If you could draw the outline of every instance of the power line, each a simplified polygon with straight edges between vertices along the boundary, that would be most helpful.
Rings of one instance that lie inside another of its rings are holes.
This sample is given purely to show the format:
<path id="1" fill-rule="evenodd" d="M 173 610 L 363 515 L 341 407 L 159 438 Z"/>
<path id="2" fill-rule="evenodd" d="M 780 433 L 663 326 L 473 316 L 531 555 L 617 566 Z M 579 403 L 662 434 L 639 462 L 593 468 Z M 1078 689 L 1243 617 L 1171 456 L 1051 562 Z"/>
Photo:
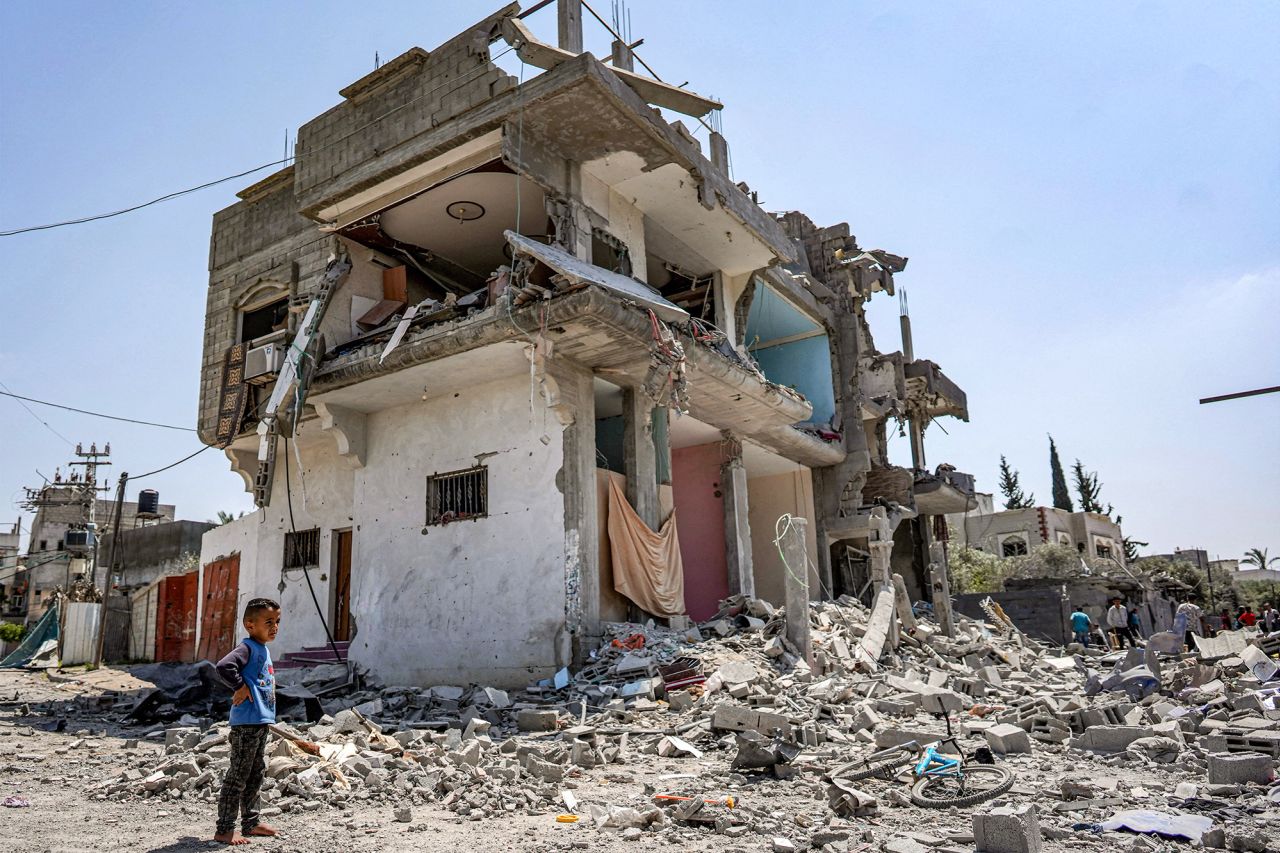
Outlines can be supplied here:
<path id="1" fill-rule="evenodd" d="M 70 446 L 74 444 L 72 441 L 60 433 L 45 421 L 38 416 L 26 403 L 21 401 L 26 398 L 21 398 L 9 391 L 8 396 L 18 398 L 19 403 L 27 412 L 47 429 Z M 0 388 L 8 389 L 8 386 L 0 381 Z"/>
<path id="2" fill-rule="evenodd" d="M 20 401 L 26 401 L 78 413 L 117 421 L 190 432 L 197 432 L 192 428 L 115 416 L 81 409 L 15 394 L 10 391 L 0 391 L 0 395 L 11 397 Z"/>
<path id="3" fill-rule="evenodd" d="M 241 172 L 188 188 L 172 192 L 142 203 L 114 211 L 46 224 L 0 231 L 0 237 L 8 237 L 31 232 L 81 224 L 127 214 L 159 203 L 249 175 L 267 168 L 284 165 L 296 159 L 293 155 L 285 158 L 266 163 Z M 410 106 L 444 87 L 445 83 L 455 83 L 451 80 L 443 82 L 413 99 L 391 109 L 345 135 L 309 150 L 304 153 L 313 154 L 343 142 L 393 114 Z M 487 68 L 480 64 L 475 71 L 458 79 L 455 88 Z M 489 59 L 490 64 L 515 48 L 509 47 Z"/>
<path id="4" fill-rule="evenodd" d="M 166 471 L 179 465 L 210 449 L 210 445 L 205 445 L 193 453 L 175 462 L 153 471 L 138 475 L 129 477 L 130 480 L 136 480 Z"/>
<path id="5" fill-rule="evenodd" d="M 110 212 L 36 226 L 31 226 L 4 231 L 0 231 L 0 237 L 7 237 L 37 231 L 90 222 L 115 217 L 142 209 L 152 205 L 246 176 L 270 167 L 285 164 L 288 159 L 263 164 L 248 170 L 185 189 L 172 192 L 142 203 Z"/>

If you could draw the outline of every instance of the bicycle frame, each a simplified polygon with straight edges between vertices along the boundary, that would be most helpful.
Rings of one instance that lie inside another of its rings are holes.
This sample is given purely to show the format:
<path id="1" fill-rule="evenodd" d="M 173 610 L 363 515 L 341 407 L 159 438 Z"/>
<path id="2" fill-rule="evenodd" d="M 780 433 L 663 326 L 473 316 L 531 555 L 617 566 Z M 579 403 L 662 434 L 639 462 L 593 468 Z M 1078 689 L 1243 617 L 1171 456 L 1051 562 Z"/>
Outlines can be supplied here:
<path id="1" fill-rule="evenodd" d="M 962 777 L 963 773 L 959 759 L 945 757 L 939 754 L 933 746 L 928 746 L 925 750 L 916 764 L 914 771 L 916 777 L 935 776 Z"/>

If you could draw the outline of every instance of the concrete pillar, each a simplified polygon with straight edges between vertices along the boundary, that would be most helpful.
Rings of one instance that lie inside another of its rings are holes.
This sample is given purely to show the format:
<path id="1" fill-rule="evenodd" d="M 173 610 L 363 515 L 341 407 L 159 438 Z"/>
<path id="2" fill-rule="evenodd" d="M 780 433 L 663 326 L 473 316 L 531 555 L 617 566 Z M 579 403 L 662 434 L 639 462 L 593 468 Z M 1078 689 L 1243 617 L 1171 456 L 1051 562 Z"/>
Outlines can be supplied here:
<path id="1" fill-rule="evenodd" d="M 575 54 L 583 53 L 582 0 L 557 0 L 558 24 L 558 46 L 562 49 Z"/>
<path id="2" fill-rule="evenodd" d="M 730 449 L 721 469 L 721 486 L 725 518 L 725 536 L 728 589 L 730 595 L 739 594 L 755 597 L 752 545 L 748 515 L 749 510 L 747 477 L 740 444 L 726 433 L 724 445 Z"/>
<path id="3" fill-rule="evenodd" d="M 893 548 L 893 527 L 889 522 L 886 512 L 882 507 L 877 507 L 870 511 L 870 525 L 868 548 L 870 555 L 870 568 L 871 578 L 878 588 L 888 585 L 892 587 L 891 570 L 891 555 Z"/>
<path id="4" fill-rule="evenodd" d="M 656 480 L 661 485 L 670 485 L 672 481 L 672 467 L 671 450 L 669 438 L 669 410 L 664 407 L 654 407 L 651 411 L 651 425 L 652 439 L 655 451 L 655 460 Z"/>
<path id="5" fill-rule="evenodd" d="M 713 131 L 710 134 L 710 160 L 715 167 L 727 175 L 729 172 L 729 164 L 727 140 L 719 132 Z"/>
<path id="6" fill-rule="evenodd" d="M 948 558 L 945 542 L 935 538 L 929 548 L 929 576 L 935 619 L 946 637 L 954 638 L 955 632 L 950 590 Z M 933 517 L 940 519 L 941 531 L 945 533 L 945 517 Z"/>
<path id="7" fill-rule="evenodd" d="M 573 411 L 574 417 L 563 429 L 563 466 L 557 480 L 564 504 L 566 629 L 571 646 L 561 652 L 579 663 L 597 643 L 600 633 L 600 582 L 598 520 L 596 482 L 596 428 L 592 374 L 589 370 L 557 360 L 548 364 L 548 371 L 558 387 L 561 411 Z"/>
<path id="8" fill-rule="evenodd" d="M 611 54 L 612 58 L 612 65 L 616 68 L 629 71 L 634 71 L 634 58 L 631 50 L 625 43 L 619 40 L 613 40 Z"/>
<path id="9" fill-rule="evenodd" d="M 780 545 L 785 562 L 784 570 L 785 576 L 786 639 L 800 651 L 809 665 L 813 665 L 813 654 L 810 639 L 808 578 L 806 538 L 807 519 L 793 517 L 790 526 L 784 530 Z"/>
<path id="10" fill-rule="evenodd" d="M 627 480 L 626 495 L 637 514 L 651 529 L 657 530 L 660 525 L 660 512 L 657 489 L 656 453 L 651 431 L 652 404 L 638 388 L 625 388 L 623 395 L 624 445 L 624 470 Z"/>

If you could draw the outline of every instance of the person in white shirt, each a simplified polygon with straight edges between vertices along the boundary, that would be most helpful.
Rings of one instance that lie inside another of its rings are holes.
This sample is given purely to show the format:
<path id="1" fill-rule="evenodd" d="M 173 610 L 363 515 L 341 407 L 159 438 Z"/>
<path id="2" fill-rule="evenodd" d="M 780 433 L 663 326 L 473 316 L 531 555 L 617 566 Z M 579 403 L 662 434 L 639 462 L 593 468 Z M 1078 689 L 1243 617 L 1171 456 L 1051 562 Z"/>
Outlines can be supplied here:
<path id="1" fill-rule="evenodd" d="M 1120 598 L 1112 598 L 1112 606 L 1107 610 L 1105 620 L 1113 641 L 1114 646 L 1117 650 L 1123 649 L 1126 640 L 1132 648 L 1136 646 L 1128 625 L 1128 612 Z"/>
<path id="2" fill-rule="evenodd" d="M 1177 607 L 1174 618 L 1174 632 L 1183 635 L 1184 643 L 1188 649 L 1194 648 L 1193 635 L 1198 636 L 1202 635 L 1202 609 L 1189 598 Z"/>
<path id="3" fill-rule="evenodd" d="M 1267 634 L 1280 630 L 1280 613 L 1273 607 L 1271 603 L 1264 603 L 1259 614 L 1259 624 Z"/>

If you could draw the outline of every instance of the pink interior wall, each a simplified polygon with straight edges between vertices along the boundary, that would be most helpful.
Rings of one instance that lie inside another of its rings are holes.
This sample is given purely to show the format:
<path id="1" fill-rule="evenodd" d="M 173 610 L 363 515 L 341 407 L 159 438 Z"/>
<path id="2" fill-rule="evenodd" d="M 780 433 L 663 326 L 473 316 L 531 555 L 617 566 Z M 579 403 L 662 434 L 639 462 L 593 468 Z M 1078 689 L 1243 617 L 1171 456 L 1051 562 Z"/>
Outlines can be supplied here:
<path id="1" fill-rule="evenodd" d="M 714 616 L 719 601 L 728 595 L 723 502 L 720 487 L 720 447 L 718 442 L 672 450 L 672 487 L 684 570 L 685 600 L 688 614 L 696 621 Z"/>

